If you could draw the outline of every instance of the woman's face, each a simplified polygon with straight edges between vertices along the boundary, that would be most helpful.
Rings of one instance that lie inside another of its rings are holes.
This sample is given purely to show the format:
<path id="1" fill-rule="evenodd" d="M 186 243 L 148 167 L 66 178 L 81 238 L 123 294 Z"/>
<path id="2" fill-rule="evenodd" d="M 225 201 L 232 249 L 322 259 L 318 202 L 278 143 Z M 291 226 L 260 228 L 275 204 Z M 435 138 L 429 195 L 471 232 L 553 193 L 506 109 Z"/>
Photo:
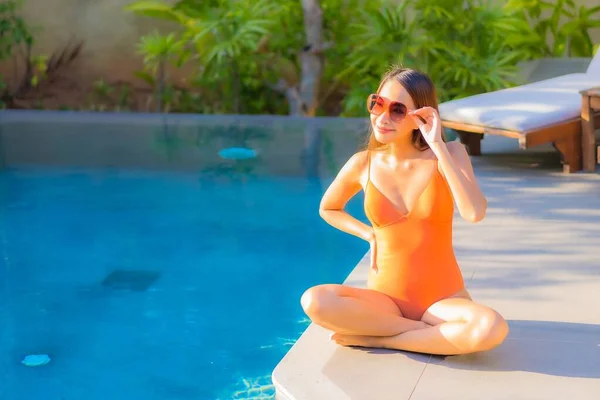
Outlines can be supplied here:
<path id="1" fill-rule="evenodd" d="M 377 141 L 383 144 L 387 144 L 400 141 L 405 141 L 412 136 L 412 130 L 419 129 L 412 118 L 405 114 L 409 111 L 415 110 L 415 105 L 410 95 L 400 83 L 393 79 L 391 79 L 383 85 L 379 93 L 380 98 L 377 102 L 377 106 L 382 112 L 378 115 L 371 113 L 370 117 L 375 137 Z"/>

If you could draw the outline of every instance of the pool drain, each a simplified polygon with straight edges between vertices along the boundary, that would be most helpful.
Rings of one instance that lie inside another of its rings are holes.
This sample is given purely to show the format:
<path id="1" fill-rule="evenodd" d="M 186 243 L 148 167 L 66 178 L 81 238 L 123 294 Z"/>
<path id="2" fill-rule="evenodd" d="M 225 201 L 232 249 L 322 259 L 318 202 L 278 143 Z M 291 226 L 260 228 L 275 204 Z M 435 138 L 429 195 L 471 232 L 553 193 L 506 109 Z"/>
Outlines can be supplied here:
<path id="1" fill-rule="evenodd" d="M 48 364 L 51 360 L 49 356 L 45 354 L 35 354 L 33 355 L 28 355 L 22 360 L 22 364 L 29 367 L 33 367 L 42 366 Z"/>
<path id="2" fill-rule="evenodd" d="M 240 147 L 229 147 L 231 148 L 226 148 L 219 151 L 219 156 L 224 159 L 235 160 L 244 160 L 256 158 L 258 154 L 256 150 L 250 148 Z"/>

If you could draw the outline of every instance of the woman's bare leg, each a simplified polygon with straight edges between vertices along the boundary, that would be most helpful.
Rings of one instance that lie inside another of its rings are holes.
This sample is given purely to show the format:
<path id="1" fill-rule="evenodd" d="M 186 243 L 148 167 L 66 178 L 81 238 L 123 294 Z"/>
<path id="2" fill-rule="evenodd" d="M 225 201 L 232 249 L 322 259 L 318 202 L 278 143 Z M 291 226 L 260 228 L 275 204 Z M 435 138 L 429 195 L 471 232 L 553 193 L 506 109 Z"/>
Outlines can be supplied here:
<path id="1" fill-rule="evenodd" d="M 320 285 L 308 289 L 301 298 L 301 303 L 305 312 L 314 323 L 334 332 L 355 335 L 390 336 L 416 329 L 422 329 L 428 326 L 425 322 L 411 320 L 403 317 L 401 312 L 395 303 L 386 295 L 372 290 L 339 285 Z"/>
<path id="2" fill-rule="evenodd" d="M 490 350 L 503 342 L 509 331 L 506 321 L 495 311 L 485 306 L 475 303 L 467 298 L 448 298 L 440 301 L 431 306 L 423 316 L 422 321 L 431 326 L 417 331 L 409 331 L 398 335 L 383 337 L 334 334 L 331 338 L 341 345 L 384 348 L 440 355 L 457 355 Z"/>

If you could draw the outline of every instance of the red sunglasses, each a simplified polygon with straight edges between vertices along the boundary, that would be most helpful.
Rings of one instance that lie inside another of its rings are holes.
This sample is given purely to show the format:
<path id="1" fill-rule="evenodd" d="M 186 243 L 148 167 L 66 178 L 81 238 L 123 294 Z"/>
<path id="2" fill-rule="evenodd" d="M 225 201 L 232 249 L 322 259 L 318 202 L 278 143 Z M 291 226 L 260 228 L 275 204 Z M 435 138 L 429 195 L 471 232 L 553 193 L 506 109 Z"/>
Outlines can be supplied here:
<path id="1" fill-rule="evenodd" d="M 372 94 L 368 96 L 367 103 L 367 108 L 370 113 L 377 116 L 382 114 L 387 109 L 391 120 L 395 122 L 399 122 L 403 120 L 406 116 L 408 112 L 408 108 L 403 104 L 399 102 L 390 100 L 377 94 Z"/>

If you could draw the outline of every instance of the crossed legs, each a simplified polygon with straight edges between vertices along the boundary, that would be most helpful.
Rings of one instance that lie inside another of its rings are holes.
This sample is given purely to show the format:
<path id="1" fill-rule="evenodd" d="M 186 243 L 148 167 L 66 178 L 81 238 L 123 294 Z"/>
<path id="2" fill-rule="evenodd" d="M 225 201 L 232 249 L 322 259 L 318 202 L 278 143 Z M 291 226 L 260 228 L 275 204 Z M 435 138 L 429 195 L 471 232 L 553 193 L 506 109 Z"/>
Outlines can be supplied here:
<path id="1" fill-rule="evenodd" d="M 327 284 L 313 287 L 306 291 L 301 298 L 301 304 L 305 312 L 314 323 L 334 332 L 343 334 L 354 335 L 391 336 L 417 329 L 422 329 L 428 327 L 424 322 L 411 320 L 403 317 L 397 306 L 388 296 L 373 290 L 356 288 L 340 285 Z"/>
<path id="2" fill-rule="evenodd" d="M 458 297 L 444 299 L 432 305 L 424 314 L 420 322 L 405 318 L 394 302 L 384 294 L 371 290 L 338 285 L 320 285 L 309 289 L 302 296 L 301 303 L 305 312 L 314 323 L 334 332 L 332 339 L 341 345 L 384 348 L 440 355 L 449 355 L 464 354 L 489 350 L 501 344 L 508 333 L 508 324 L 496 311 L 472 301 L 466 293 Z"/>

